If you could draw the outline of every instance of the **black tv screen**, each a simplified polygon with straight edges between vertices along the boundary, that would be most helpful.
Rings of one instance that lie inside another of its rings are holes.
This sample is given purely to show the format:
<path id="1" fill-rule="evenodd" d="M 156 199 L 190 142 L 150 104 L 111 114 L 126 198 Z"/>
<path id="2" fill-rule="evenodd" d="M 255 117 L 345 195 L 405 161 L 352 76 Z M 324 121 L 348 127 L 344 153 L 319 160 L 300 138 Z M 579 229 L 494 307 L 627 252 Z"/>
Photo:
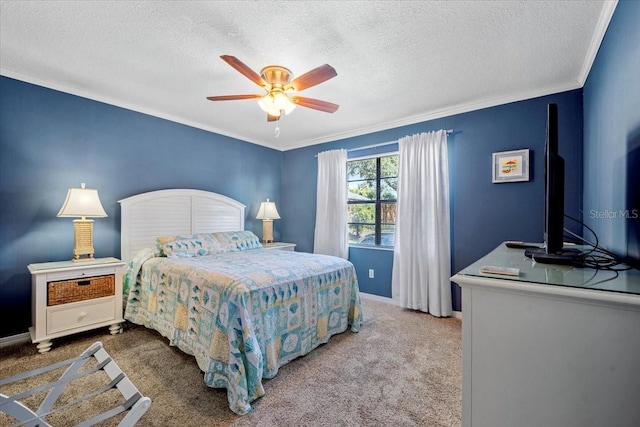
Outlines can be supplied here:
<path id="1" fill-rule="evenodd" d="M 561 252 L 563 248 L 564 224 L 564 159 L 559 155 L 558 148 L 558 112 L 557 105 L 552 103 L 547 106 L 547 125 L 545 149 L 545 191 L 544 224 L 544 241 L 547 254 L 556 254 Z"/>
<path id="2" fill-rule="evenodd" d="M 545 166 L 544 209 L 544 247 L 540 249 L 532 248 L 526 250 L 525 255 L 531 257 L 538 262 L 554 264 L 573 264 L 576 260 L 578 251 L 564 248 L 564 183 L 565 176 L 564 159 L 559 155 L 558 134 L 558 107 L 554 102 L 547 105 L 547 119 L 546 138 L 544 154 Z"/>

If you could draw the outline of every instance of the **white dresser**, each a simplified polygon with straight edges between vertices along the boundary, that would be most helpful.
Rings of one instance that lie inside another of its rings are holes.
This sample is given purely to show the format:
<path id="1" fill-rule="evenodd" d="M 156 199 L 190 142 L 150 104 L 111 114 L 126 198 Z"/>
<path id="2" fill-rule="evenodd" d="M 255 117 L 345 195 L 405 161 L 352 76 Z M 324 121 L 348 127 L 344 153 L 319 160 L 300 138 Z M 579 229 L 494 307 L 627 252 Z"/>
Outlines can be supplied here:
<path id="1" fill-rule="evenodd" d="M 544 427 L 640 426 L 640 270 L 621 271 L 618 277 L 612 272 L 535 263 L 524 255 L 523 249 L 510 249 L 501 245 L 486 256 L 452 277 L 452 281 L 462 286 L 463 372 L 462 406 L 464 427 Z M 489 265 L 520 269 L 519 277 L 480 274 L 480 268 Z"/>

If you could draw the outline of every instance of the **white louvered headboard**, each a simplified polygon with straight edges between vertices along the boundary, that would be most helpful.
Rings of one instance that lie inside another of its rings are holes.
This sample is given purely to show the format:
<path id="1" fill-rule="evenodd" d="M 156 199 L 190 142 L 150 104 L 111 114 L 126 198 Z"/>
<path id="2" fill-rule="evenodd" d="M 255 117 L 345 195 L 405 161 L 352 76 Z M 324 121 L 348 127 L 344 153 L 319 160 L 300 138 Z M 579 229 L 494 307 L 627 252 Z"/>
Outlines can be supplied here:
<path id="1" fill-rule="evenodd" d="M 128 263 L 138 251 L 147 246 L 154 245 L 157 236 L 180 235 L 185 236 L 198 233 L 244 230 L 245 209 L 244 205 L 228 197 L 215 193 L 200 190 L 188 189 L 171 189 L 148 192 L 129 197 L 119 201 L 121 205 L 121 259 Z"/>

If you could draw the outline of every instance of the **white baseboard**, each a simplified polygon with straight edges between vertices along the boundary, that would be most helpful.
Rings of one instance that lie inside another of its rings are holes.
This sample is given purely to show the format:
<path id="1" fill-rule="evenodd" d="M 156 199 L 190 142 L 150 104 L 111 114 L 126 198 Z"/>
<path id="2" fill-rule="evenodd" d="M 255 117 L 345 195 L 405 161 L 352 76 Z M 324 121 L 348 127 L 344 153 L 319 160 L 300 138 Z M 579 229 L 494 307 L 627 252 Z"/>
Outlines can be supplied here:
<path id="1" fill-rule="evenodd" d="M 391 298 L 360 292 L 362 298 L 370 299 L 376 301 L 391 304 L 399 307 L 401 306 L 400 302 L 392 298 Z M 451 317 L 458 319 L 462 319 L 462 311 L 453 311 Z"/>
<path id="2" fill-rule="evenodd" d="M 16 344 L 20 344 L 30 342 L 30 335 L 28 331 L 24 333 L 6 337 L 0 338 L 0 348 L 5 347 Z"/>
<path id="3" fill-rule="evenodd" d="M 370 299 L 376 301 L 390 304 L 398 306 L 400 306 L 400 305 L 399 301 L 386 297 L 376 295 L 362 292 L 360 292 L 361 297 L 363 298 Z"/>

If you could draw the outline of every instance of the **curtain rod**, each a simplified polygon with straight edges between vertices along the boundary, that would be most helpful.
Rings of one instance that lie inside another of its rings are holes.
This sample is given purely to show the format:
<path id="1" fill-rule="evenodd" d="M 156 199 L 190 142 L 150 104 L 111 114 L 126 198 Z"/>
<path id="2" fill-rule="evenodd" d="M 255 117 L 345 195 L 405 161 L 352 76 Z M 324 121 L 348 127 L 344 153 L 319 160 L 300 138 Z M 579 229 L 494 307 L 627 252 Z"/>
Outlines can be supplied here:
<path id="1" fill-rule="evenodd" d="M 383 146 L 390 145 L 398 143 L 398 139 L 394 141 L 389 141 L 387 142 L 370 145 L 355 148 L 346 150 L 349 152 L 362 150 L 380 147 Z M 451 134 L 453 131 L 453 129 L 446 130 L 446 134 Z"/>

